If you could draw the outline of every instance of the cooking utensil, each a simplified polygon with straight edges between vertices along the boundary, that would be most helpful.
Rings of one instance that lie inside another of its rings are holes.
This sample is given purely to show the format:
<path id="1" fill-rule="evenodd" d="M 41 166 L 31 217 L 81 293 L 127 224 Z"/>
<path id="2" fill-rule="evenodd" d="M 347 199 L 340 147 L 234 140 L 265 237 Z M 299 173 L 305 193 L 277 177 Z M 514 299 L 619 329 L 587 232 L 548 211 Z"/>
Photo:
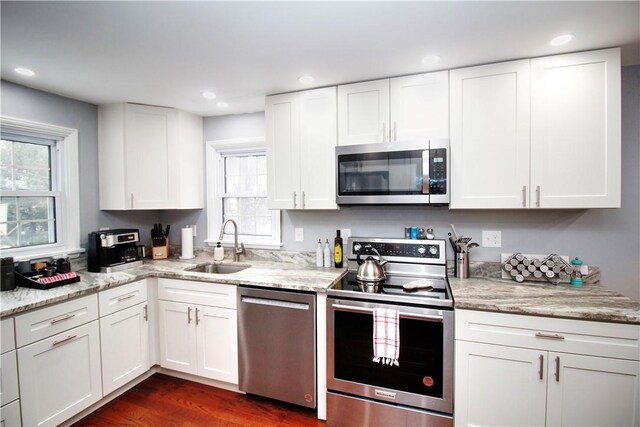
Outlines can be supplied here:
<path id="1" fill-rule="evenodd" d="M 467 251 L 468 251 L 473 248 L 479 247 L 479 244 L 474 242 L 471 243 L 466 247 Z"/>
<path id="2" fill-rule="evenodd" d="M 357 281 L 370 282 L 382 282 L 387 278 L 383 266 L 388 262 L 379 253 L 377 250 L 370 245 L 366 245 L 357 253 L 357 262 L 359 266 L 356 277 Z M 362 260 L 361 257 L 366 252 L 373 252 L 378 258 L 377 260 L 371 255 L 368 256 L 366 260 Z"/>

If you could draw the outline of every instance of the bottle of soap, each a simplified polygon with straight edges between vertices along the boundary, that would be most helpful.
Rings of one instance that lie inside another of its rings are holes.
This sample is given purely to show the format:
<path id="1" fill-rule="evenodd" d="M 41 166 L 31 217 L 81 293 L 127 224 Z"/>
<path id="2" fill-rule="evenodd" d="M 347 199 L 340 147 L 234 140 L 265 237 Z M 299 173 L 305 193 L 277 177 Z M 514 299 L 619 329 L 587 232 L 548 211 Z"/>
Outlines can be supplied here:
<path id="1" fill-rule="evenodd" d="M 324 267 L 331 267 L 332 263 L 330 254 L 331 252 L 329 243 L 327 238 L 325 243 L 324 250 Z"/>
<path id="2" fill-rule="evenodd" d="M 337 230 L 337 235 L 334 240 L 334 266 L 337 268 L 342 268 L 343 264 L 343 260 L 342 241 L 341 234 L 340 230 Z"/>
<path id="3" fill-rule="evenodd" d="M 214 249 L 214 261 L 223 261 L 224 259 L 224 249 L 221 245 L 221 242 L 218 242 L 216 247 Z"/>
<path id="4" fill-rule="evenodd" d="M 323 267 L 323 252 L 321 240 L 320 238 L 317 243 L 316 252 L 316 266 L 319 267 Z"/>

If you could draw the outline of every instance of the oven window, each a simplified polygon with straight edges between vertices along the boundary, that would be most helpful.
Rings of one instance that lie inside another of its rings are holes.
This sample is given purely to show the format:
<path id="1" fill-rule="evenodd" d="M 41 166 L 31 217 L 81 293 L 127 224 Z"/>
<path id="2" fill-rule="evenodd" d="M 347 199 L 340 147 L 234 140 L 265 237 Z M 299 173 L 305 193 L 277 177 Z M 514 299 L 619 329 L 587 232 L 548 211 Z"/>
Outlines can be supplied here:
<path id="1" fill-rule="evenodd" d="M 399 366 L 391 366 L 373 362 L 373 315 L 338 311 L 334 311 L 334 374 L 337 379 L 438 398 L 442 398 L 443 390 L 443 324 L 411 319 L 400 319 L 400 337 Z"/>
<path id="2" fill-rule="evenodd" d="M 392 152 L 340 155 L 338 159 L 338 167 L 339 195 L 408 195 L 423 194 L 422 149 L 412 151 Z"/>

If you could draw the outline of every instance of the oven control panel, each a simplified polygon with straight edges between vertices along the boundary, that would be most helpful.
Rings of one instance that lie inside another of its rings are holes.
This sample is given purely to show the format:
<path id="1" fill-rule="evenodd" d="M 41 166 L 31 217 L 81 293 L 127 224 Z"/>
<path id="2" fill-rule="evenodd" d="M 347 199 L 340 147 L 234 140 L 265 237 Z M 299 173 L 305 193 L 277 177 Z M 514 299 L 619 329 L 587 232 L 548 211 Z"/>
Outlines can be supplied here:
<path id="1" fill-rule="evenodd" d="M 441 241 L 430 241 L 426 240 L 419 243 L 413 243 L 416 241 L 408 241 L 412 243 L 396 242 L 382 242 L 358 240 L 353 240 L 351 256 L 355 257 L 362 248 L 369 245 L 376 249 L 383 257 L 387 258 L 392 257 L 411 258 L 434 259 L 440 259 L 443 255 L 443 246 Z"/>

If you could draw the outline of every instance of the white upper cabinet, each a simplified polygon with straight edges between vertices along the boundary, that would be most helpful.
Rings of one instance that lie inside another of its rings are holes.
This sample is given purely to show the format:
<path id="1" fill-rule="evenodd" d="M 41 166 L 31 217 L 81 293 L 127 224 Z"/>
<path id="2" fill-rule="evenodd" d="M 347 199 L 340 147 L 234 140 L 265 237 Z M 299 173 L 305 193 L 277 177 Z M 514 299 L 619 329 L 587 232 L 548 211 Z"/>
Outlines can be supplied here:
<path id="1" fill-rule="evenodd" d="M 344 145 L 389 142 L 390 117 L 389 110 L 390 91 L 389 84 L 389 79 L 378 80 L 338 86 L 338 145 Z"/>
<path id="2" fill-rule="evenodd" d="M 451 208 L 528 208 L 529 164 L 529 128 L 530 96 L 529 59 L 454 70 L 450 71 L 451 133 Z"/>
<path id="3" fill-rule="evenodd" d="M 390 79 L 390 112 L 391 116 L 390 141 L 396 141 L 437 138 L 449 138 L 449 75 L 448 71 L 437 72 L 394 78 Z"/>
<path id="4" fill-rule="evenodd" d="M 531 103 L 531 206 L 545 208 L 620 208 L 621 168 L 621 74 L 620 50 L 618 48 L 531 59 L 532 92 Z"/>
<path id="5" fill-rule="evenodd" d="M 337 209 L 335 198 L 335 147 L 337 142 L 336 105 L 336 87 L 332 87 L 293 93 L 266 97 L 266 133 L 268 184 L 267 188 L 269 209 Z"/>
<path id="6" fill-rule="evenodd" d="M 204 207 L 202 118 L 198 116 L 170 108 L 124 103 L 99 106 L 99 164 L 100 186 L 100 208 L 106 210 L 155 209 L 194 209 Z"/>

